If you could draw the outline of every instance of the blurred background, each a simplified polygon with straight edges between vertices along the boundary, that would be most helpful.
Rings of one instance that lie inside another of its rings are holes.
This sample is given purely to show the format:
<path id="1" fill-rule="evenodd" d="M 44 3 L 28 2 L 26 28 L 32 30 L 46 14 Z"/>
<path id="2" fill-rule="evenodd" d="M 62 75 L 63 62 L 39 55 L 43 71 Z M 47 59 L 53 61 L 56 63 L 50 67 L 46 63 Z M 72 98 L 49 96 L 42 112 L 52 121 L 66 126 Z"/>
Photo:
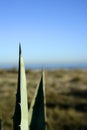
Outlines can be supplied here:
<path id="1" fill-rule="evenodd" d="M 12 118 L 14 111 L 15 101 L 15 97 L 17 86 L 18 67 L 19 49 L 19 43 L 21 43 L 23 55 L 25 63 L 27 80 L 28 92 L 28 100 L 30 104 L 35 91 L 37 85 L 39 81 L 41 73 L 41 69 L 44 68 L 46 75 L 46 93 L 47 105 L 46 103 L 47 111 L 47 117 L 48 119 L 47 124 L 48 130 L 59 130 L 57 129 L 64 130 L 68 129 L 71 130 L 86 130 L 87 128 L 87 81 L 86 77 L 87 73 L 87 16 L 87 0 L 17 0 L 1 0 L 0 3 L 0 117 L 3 121 L 4 130 L 13 130 L 12 123 Z"/>

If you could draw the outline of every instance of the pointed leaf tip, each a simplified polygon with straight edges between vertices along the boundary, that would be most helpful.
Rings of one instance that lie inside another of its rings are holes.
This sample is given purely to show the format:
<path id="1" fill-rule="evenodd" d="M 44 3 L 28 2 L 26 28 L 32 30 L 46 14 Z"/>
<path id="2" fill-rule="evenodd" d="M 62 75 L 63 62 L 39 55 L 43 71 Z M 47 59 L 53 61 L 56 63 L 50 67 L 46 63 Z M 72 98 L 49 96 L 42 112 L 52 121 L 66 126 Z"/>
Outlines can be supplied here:
<path id="1" fill-rule="evenodd" d="M 21 43 L 19 43 L 19 54 L 21 54 Z"/>
<path id="2" fill-rule="evenodd" d="M 41 77 L 43 78 L 45 74 L 45 72 L 43 68 L 42 71 L 42 76 Z"/>

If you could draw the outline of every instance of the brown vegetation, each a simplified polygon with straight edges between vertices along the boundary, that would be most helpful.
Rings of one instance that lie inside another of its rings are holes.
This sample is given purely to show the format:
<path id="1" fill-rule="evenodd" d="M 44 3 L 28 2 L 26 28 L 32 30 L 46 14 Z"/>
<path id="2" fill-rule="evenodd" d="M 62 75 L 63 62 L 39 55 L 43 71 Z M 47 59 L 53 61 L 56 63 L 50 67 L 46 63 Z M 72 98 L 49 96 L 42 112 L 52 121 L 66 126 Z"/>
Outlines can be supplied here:
<path id="1" fill-rule="evenodd" d="M 46 77 L 45 75 L 46 89 L 46 98 L 47 104 L 46 102 L 47 114 L 47 126 L 48 130 L 87 130 L 87 77 L 86 79 L 87 74 L 87 70 L 47 70 L 45 71 Z M 0 70 L 0 117 L 3 121 L 4 130 L 13 130 L 12 122 L 13 124 L 12 118 L 14 111 L 15 104 L 15 100 L 17 85 L 17 79 L 18 73 L 17 75 L 17 70 L 13 69 L 11 70 Z M 41 71 L 36 70 L 26 70 L 27 80 L 28 92 L 28 96 L 29 106 L 30 104 L 32 99 L 34 95 L 36 87 L 39 82 L 41 73 Z"/>

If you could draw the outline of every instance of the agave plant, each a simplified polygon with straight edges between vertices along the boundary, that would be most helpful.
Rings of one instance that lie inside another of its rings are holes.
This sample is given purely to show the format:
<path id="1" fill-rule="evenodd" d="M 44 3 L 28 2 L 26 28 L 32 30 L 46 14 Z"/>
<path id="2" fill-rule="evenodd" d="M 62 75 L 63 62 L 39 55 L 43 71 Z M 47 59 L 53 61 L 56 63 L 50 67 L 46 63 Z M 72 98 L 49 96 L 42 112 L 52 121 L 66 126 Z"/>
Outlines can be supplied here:
<path id="1" fill-rule="evenodd" d="M 41 77 L 40 82 L 36 89 L 36 91 L 33 99 L 29 110 L 29 130 L 46 130 L 46 108 L 45 103 L 46 105 L 45 90 L 45 85 L 44 76 L 44 72 L 43 72 Z"/>
<path id="2" fill-rule="evenodd" d="M 22 55 L 21 49 L 21 45 L 19 45 L 19 61 L 18 78 L 18 84 L 16 97 L 16 101 L 15 110 L 13 118 L 13 126 L 14 130 L 46 130 L 46 110 L 45 103 L 46 105 L 45 90 L 44 73 L 44 71 L 42 74 L 39 85 L 37 87 L 34 98 L 33 99 L 28 113 L 28 106 L 27 95 L 26 78 L 25 74 L 24 61 Z"/>
<path id="3" fill-rule="evenodd" d="M 27 94 L 26 81 L 25 70 L 24 65 L 24 61 L 22 55 L 21 49 L 21 45 L 19 45 L 19 62 L 18 77 L 18 84 L 16 97 L 16 101 L 15 110 L 13 118 L 13 126 L 14 130 L 28 130 L 28 107 Z"/>

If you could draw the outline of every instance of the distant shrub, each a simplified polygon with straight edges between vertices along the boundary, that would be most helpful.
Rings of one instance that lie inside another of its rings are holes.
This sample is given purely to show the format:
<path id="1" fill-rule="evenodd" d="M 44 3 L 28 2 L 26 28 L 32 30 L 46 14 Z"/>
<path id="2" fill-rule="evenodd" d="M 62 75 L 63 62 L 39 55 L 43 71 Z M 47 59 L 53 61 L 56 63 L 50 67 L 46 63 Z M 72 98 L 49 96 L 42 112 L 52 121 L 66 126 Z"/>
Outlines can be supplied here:
<path id="1" fill-rule="evenodd" d="M 76 82 L 74 83 L 81 81 L 81 78 L 79 77 L 75 77 L 71 79 L 70 82 Z"/>

